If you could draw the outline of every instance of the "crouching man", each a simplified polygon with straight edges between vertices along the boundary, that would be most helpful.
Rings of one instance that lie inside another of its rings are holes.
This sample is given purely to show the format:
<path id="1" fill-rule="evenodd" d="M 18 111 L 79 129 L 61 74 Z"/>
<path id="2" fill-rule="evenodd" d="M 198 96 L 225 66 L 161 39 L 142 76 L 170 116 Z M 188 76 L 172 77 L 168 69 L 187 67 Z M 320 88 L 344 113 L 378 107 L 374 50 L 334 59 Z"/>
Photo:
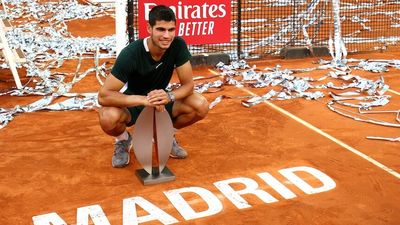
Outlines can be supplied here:
<path id="1" fill-rule="evenodd" d="M 123 167 L 129 164 L 130 157 L 129 152 L 132 146 L 132 138 L 126 128 L 135 124 L 136 119 L 145 106 L 155 107 L 159 111 L 167 110 L 173 122 L 174 128 L 179 129 L 190 125 L 204 118 L 208 112 L 208 101 L 201 95 L 193 92 L 194 84 L 192 76 L 192 68 L 189 60 L 191 56 L 186 44 L 182 38 L 175 37 L 176 19 L 173 11 L 164 5 L 154 6 L 149 13 L 149 20 L 146 28 L 151 36 L 134 41 L 122 50 L 104 84 L 99 91 L 98 99 L 101 106 L 99 113 L 99 120 L 101 127 L 105 133 L 116 138 L 115 147 L 112 162 L 112 167 Z M 187 152 L 179 146 L 174 136 L 171 157 L 183 159 L 187 157 Z M 171 79 L 175 68 L 181 85 L 178 89 L 168 92 L 166 88 Z"/>

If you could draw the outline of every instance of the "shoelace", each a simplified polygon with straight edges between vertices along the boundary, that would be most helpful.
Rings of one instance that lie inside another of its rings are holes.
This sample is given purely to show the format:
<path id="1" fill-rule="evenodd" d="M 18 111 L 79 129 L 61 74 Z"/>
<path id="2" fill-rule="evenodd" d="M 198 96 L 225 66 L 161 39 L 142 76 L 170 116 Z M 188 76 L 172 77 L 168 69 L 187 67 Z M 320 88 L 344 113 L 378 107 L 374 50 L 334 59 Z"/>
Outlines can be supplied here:
<path id="1" fill-rule="evenodd" d="M 122 140 L 124 141 L 119 141 L 115 143 L 116 149 L 114 153 L 115 154 L 120 153 L 126 151 L 125 149 L 127 148 L 127 143 L 126 145 L 127 140 Z"/>

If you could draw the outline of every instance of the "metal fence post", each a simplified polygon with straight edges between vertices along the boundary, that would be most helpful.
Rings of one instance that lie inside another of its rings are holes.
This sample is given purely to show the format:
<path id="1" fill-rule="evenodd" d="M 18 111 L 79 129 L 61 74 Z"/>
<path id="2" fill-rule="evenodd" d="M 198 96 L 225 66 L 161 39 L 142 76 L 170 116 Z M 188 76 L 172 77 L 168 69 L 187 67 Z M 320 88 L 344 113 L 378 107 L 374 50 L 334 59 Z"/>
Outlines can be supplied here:
<path id="1" fill-rule="evenodd" d="M 295 41 L 297 33 L 296 20 L 297 11 L 297 7 L 296 0 L 292 0 L 292 19 L 291 17 L 292 31 L 291 29 L 292 34 L 291 36 L 290 43 L 287 43 L 291 46 L 293 46 L 295 45 Z"/>
<path id="2" fill-rule="evenodd" d="M 237 3 L 238 4 L 237 9 L 237 58 L 240 59 L 241 57 L 241 0 L 238 0 Z"/>
<path id="3" fill-rule="evenodd" d="M 133 40 L 134 42 L 134 26 L 133 21 L 134 17 L 133 8 L 134 0 L 128 0 L 127 13 L 128 18 L 127 19 L 128 38 L 130 44 Z"/>

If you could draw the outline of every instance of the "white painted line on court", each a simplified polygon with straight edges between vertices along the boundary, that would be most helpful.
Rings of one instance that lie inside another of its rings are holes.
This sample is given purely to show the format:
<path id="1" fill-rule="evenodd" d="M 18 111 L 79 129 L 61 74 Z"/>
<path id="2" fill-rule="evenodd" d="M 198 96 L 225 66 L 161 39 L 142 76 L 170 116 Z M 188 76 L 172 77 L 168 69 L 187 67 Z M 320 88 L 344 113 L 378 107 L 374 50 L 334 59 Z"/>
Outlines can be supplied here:
<path id="1" fill-rule="evenodd" d="M 285 115 L 291 118 L 319 134 L 327 138 L 341 146 L 345 148 L 351 152 L 357 155 L 373 164 L 391 174 L 397 178 L 400 179 L 400 174 L 388 167 L 379 162 L 367 155 L 361 152 L 345 143 L 338 139 L 328 134 L 316 127 L 309 123 L 294 115 L 274 104 L 268 101 L 264 101 L 264 103 Z M 250 91 L 246 89 L 241 89 L 249 94 L 256 95 Z"/>
<path id="2" fill-rule="evenodd" d="M 400 179 L 400 174 L 394 170 L 386 166 L 367 155 L 361 152 L 345 143 L 338 139 L 328 134 L 316 127 L 309 123 L 294 115 L 287 111 L 272 103 L 268 101 L 264 101 L 264 103 L 283 114 L 291 118 L 310 129 L 319 134 L 325 137 L 355 154 L 366 160 L 385 171 L 399 179 Z M 256 96 L 256 94 L 244 88 L 238 88 L 252 95 Z M 209 71 L 213 73 L 218 75 L 219 73 L 210 69 Z"/>
<path id="3" fill-rule="evenodd" d="M 400 95 L 400 93 L 391 89 L 389 89 L 388 92 L 395 93 L 393 94 Z"/>

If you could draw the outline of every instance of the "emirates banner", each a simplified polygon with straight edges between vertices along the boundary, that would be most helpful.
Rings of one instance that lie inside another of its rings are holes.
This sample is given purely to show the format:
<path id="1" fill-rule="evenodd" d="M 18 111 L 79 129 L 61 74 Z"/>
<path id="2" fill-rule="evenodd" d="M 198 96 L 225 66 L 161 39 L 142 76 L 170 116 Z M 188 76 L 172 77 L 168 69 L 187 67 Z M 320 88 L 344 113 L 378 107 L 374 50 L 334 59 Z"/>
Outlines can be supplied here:
<path id="1" fill-rule="evenodd" d="M 215 0 L 211 1 L 201 0 L 156 0 L 139 0 L 138 5 L 139 13 L 138 11 L 139 37 L 143 38 L 149 35 L 147 31 L 146 26 L 148 19 L 148 14 L 152 7 L 159 5 L 165 5 L 171 8 L 175 13 L 177 21 L 176 26 L 176 35 L 183 37 L 188 44 L 206 44 L 225 43 L 230 42 L 230 37 L 231 3 L 227 0 Z"/>

